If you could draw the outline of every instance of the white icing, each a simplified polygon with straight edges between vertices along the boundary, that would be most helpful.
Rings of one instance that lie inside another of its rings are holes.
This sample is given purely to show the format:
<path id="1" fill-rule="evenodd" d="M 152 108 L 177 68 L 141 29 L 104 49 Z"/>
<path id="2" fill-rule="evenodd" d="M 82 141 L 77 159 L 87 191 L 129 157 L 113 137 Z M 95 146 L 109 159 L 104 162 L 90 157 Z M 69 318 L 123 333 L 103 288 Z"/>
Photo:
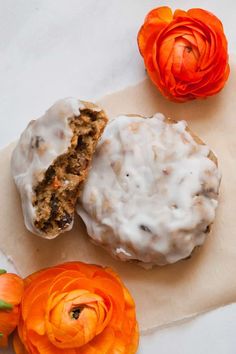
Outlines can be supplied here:
<path id="1" fill-rule="evenodd" d="M 175 124 L 167 124 L 161 114 L 157 114 L 151 119 L 136 117 L 120 116 L 115 118 L 108 124 L 100 141 L 93 159 L 92 166 L 77 208 L 77 212 L 82 218 L 86 225 L 88 233 L 95 243 L 99 244 L 110 251 L 117 258 L 124 260 L 135 259 L 145 263 L 162 265 L 169 263 L 173 263 L 190 255 L 195 246 L 202 245 L 206 237 L 205 228 L 213 222 L 217 205 L 217 197 L 221 177 L 217 167 L 208 157 L 210 150 L 206 145 L 197 144 L 192 137 L 186 130 L 186 123 L 182 121 Z"/>
<path id="2" fill-rule="evenodd" d="M 11 162 L 12 174 L 21 196 L 25 224 L 28 230 L 39 235 L 43 234 L 34 226 L 35 214 L 35 210 L 32 204 L 33 188 L 35 184 L 43 179 L 44 173 L 58 156 L 66 152 L 71 143 L 72 133 L 68 123 L 69 118 L 80 115 L 80 109 L 85 107 L 78 99 L 72 98 L 67 98 L 58 101 L 39 119 L 31 121 L 21 136 L 17 145 L 13 153 Z M 39 140 L 38 149 L 36 146 L 36 140 L 38 136 Z M 72 228 L 72 222 L 68 227 L 65 231 Z"/>

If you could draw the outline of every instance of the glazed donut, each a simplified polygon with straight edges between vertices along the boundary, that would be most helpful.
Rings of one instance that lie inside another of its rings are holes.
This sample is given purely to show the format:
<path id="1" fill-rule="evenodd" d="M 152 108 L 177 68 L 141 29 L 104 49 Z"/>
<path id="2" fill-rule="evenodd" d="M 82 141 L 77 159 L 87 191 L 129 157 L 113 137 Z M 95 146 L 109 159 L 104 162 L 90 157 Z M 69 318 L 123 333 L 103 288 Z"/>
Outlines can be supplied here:
<path id="1" fill-rule="evenodd" d="M 123 261 L 134 261 L 151 266 L 170 264 L 190 256 L 194 248 L 203 244 L 214 220 L 221 176 L 217 166 L 217 159 L 211 150 L 195 135 L 188 129 L 185 121 L 176 122 L 170 119 L 166 119 L 162 114 L 155 114 L 151 119 L 138 116 L 119 116 L 113 119 L 107 126 L 97 146 L 90 171 L 77 205 L 77 212 L 83 220 L 86 226 L 88 234 L 93 242 L 105 248 L 115 257 Z"/>
<path id="2" fill-rule="evenodd" d="M 29 231 L 46 238 L 54 238 L 62 232 L 70 230 L 73 224 L 75 204 L 82 184 L 87 175 L 88 169 L 98 140 L 102 133 L 107 121 L 106 115 L 98 106 L 73 98 L 58 100 L 41 118 L 31 121 L 21 136 L 12 155 L 11 166 L 13 178 L 20 193 L 25 224 Z"/>

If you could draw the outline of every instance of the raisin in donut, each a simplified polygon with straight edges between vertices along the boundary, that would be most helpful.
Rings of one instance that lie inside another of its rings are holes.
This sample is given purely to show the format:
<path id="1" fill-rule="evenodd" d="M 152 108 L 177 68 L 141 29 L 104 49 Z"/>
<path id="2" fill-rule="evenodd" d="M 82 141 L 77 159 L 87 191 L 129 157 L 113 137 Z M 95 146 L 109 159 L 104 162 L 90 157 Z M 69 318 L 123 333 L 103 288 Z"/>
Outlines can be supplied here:
<path id="1" fill-rule="evenodd" d="M 106 115 L 98 106 L 72 98 L 57 101 L 40 119 L 31 121 L 21 136 L 12 156 L 11 166 L 13 176 L 21 197 L 25 223 L 26 227 L 32 232 L 46 238 L 52 238 L 64 231 L 71 229 L 73 222 L 75 204 L 83 182 L 87 175 L 89 166 L 97 143 L 102 133 L 107 121 Z"/>
<path id="2" fill-rule="evenodd" d="M 216 157 L 206 145 L 188 129 L 185 121 L 176 122 L 157 113 L 151 118 L 146 118 L 135 116 L 119 116 L 115 118 L 108 124 L 98 145 L 94 156 L 91 169 L 82 191 L 77 208 L 78 213 L 84 221 L 89 235 L 93 241 L 107 249 L 112 255 L 121 260 L 137 261 L 151 265 L 163 265 L 173 263 L 190 256 L 194 248 L 203 244 L 215 217 L 220 178 Z"/>

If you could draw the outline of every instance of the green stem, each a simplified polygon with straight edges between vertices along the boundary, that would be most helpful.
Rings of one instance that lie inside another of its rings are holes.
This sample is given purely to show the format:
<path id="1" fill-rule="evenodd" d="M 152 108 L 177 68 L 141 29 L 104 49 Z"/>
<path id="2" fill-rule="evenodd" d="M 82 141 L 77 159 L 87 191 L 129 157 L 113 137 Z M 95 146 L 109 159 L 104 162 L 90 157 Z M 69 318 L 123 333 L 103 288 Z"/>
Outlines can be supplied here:
<path id="1" fill-rule="evenodd" d="M 5 274 L 6 272 L 6 270 L 4 269 L 0 269 L 0 274 Z"/>
<path id="2" fill-rule="evenodd" d="M 0 310 L 11 310 L 13 309 L 13 305 L 9 303 L 5 302 L 5 301 L 0 299 Z"/>
<path id="3" fill-rule="evenodd" d="M 0 338 L 3 337 L 3 333 L 0 332 Z"/>

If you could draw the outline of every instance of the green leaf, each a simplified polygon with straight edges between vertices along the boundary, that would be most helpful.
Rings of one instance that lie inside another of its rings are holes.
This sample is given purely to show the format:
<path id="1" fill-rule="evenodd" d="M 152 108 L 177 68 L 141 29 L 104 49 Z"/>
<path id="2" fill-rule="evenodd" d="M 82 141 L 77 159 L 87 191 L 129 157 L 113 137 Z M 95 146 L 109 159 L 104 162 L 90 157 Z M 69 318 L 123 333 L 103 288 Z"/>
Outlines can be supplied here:
<path id="1" fill-rule="evenodd" d="M 13 305 L 9 303 L 5 302 L 5 301 L 0 299 L 0 310 L 11 310 L 13 309 Z"/>
<path id="2" fill-rule="evenodd" d="M 0 274 L 5 274 L 6 272 L 6 270 L 4 269 L 0 269 Z"/>

